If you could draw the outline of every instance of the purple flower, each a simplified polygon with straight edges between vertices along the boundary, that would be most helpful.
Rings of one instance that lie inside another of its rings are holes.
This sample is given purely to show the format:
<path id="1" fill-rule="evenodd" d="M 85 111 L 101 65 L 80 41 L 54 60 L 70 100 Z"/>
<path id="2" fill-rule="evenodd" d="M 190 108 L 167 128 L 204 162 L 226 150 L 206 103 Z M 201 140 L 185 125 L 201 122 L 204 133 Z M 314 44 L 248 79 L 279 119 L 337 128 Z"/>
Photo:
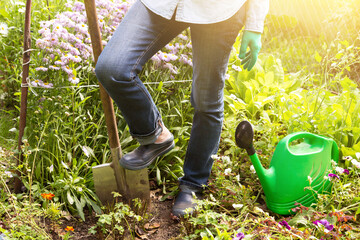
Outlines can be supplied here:
<path id="1" fill-rule="evenodd" d="M 245 237 L 244 233 L 240 233 L 242 232 L 238 233 L 237 234 L 232 240 L 241 240 Z"/>
<path id="2" fill-rule="evenodd" d="M 73 84 L 78 84 L 80 80 L 78 80 L 80 79 L 75 77 L 77 76 L 72 76 L 71 78 L 70 76 L 68 80 Z"/>
<path id="3" fill-rule="evenodd" d="M 55 70 L 59 70 L 60 68 L 55 65 L 51 65 L 53 66 L 49 66 L 49 68 Z"/>
<path id="4" fill-rule="evenodd" d="M 68 75 L 72 75 L 73 73 L 73 69 L 69 68 L 71 67 L 65 66 L 63 66 L 61 67 L 63 71 L 65 71 Z"/>
<path id="5" fill-rule="evenodd" d="M 318 226 L 319 226 L 319 224 L 323 225 L 328 231 L 332 231 L 334 227 L 333 225 L 329 224 L 330 223 L 326 220 L 325 219 L 321 220 L 317 220 L 312 223 Z"/>
<path id="6" fill-rule="evenodd" d="M 350 174 L 349 170 L 348 169 L 344 169 L 343 173 L 344 173 L 348 175 Z"/>
<path id="7" fill-rule="evenodd" d="M 47 71 L 48 69 L 48 68 L 41 66 L 35 69 L 37 71 Z"/>
<path id="8" fill-rule="evenodd" d="M 37 80 L 32 81 L 31 84 L 33 86 L 37 87 L 38 86 L 42 86 L 43 84 L 43 82 L 42 81 L 37 79 Z"/>
<path id="9" fill-rule="evenodd" d="M 280 225 L 286 227 L 289 231 L 291 228 L 288 223 L 284 220 L 279 222 Z"/>
<path id="10" fill-rule="evenodd" d="M 42 87 L 45 88 L 52 88 L 53 86 L 53 84 L 51 83 L 46 83 L 48 82 L 44 83 L 43 83 Z"/>
<path id="11" fill-rule="evenodd" d="M 186 41 L 187 39 L 188 41 L 188 37 L 186 35 L 180 34 L 178 37 Z"/>
<path id="12" fill-rule="evenodd" d="M 331 173 L 327 175 L 329 176 L 327 177 L 332 178 L 336 178 L 340 180 L 340 177 L 338 175 Z"/>

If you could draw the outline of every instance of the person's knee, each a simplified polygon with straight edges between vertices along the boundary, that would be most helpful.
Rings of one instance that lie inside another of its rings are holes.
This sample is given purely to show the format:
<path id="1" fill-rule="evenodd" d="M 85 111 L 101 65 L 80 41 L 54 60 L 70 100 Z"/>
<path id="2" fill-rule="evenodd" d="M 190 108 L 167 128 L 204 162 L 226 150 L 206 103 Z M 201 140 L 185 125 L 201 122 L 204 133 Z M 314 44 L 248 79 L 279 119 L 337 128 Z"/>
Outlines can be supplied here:
<path id="1" fill-rule="evenodd" d="M 194 103 L 193 104 L 194 110 L 199 114 L 205 117 L 206 116 L 213 118 L 220 121 L 223 117 L 224 113 L 224 106 L 222 102 L 223 101 L 206 102 L 208 101 L 198 101 Z"/>
<path id="2" fill-rule="evenodd" d="M 110 86 L 115 82 L 127 82 L 131 80 L 131 69 L 125 64 L 119 64 L 113 61 L 109 58 L 103 57 L 100 55 L 95 68 L 95 73 L 100 83 L 105 87 Z"/>
<path id="3" fill-rule="evenodd" d="M 214 97 L 218 94 L 201 94 L 196 94 L 196 96 L 192 95 L 191 98 L 191 103 L 194 108 L 195 111 L 202 112 L 205 114 L 208 113 L 222 113 L 224 109 L 224 105 L 223 98 L 220 94 L 218 97 Z"/>

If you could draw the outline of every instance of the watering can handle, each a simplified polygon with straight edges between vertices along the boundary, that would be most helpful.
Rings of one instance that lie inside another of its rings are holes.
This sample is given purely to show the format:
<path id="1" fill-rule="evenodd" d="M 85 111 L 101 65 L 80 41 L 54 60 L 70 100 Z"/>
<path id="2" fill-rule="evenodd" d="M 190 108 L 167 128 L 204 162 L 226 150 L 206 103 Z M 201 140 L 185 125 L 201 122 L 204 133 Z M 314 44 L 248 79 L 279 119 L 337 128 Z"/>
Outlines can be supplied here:
<path id="1" fill-rule="evenodd" d="M 291 142 L 298 139 L 320 139 L 328 141 L 332 142 L 331 157 L 333 161 L 338 162 L 339 158 L 339 151 L 338 147 L 336 143 L 333 139 L 325 137 L 307 132 L 296 132 L 298 133 L 294 133 L 287 136 L 288 138 L 286 142 L 286 143 L 287 150 Z"/>
<path id="2" fill-rule="evenodd" d="M 315 139 L 322 138 L 323 140 L 323 137 L 307 132 L 298 132 L 288 135 L 288 138 L 286 142 L 286 146 L 288 147 L 292 141 L 293 141 L 304 138 L 305 139 L 313 139 L 317 138 Z"/>
<path id="3" fill-rule="evenodd" d="M 331 155 L 332 160 L 333 160 L 337 163 L 338 163 L 339 157 L 339 150 L 337 145 L 335 141 L 333 140 Z"/>

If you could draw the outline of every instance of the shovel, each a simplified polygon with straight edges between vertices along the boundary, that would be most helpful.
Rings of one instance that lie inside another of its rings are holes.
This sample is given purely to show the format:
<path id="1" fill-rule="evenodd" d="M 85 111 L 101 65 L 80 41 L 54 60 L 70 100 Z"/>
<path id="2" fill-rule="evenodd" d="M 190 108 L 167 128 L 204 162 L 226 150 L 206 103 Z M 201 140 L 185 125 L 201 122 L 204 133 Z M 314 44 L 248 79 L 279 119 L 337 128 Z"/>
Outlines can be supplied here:
<path id="1" fill-rule="evenodd" d="M 118 192 L 122 195 L 123 201 L 128 204 L 132 204 L 132 199 L 139 198 L 142 202 L 145 209 L 150 206 L 150 190 L 147 169 L 133 171 L 122 168 L 119 163 L 122 154 L 115 117 L 113 105 L 111 99 L 101 84 L 100 85 L 100 95 L 104 111 L 111 153 L 112 162 L 96 166 L 92 168 L 95 191 L 100 200 L 104 204 L 111 204 L 115 201 L 112 192 Z M 102 50 L 102 43 L 99 25 L 96 11 L 95 0 L 84 0 L 93 51 L 95 63 L 95 65 Z"/>

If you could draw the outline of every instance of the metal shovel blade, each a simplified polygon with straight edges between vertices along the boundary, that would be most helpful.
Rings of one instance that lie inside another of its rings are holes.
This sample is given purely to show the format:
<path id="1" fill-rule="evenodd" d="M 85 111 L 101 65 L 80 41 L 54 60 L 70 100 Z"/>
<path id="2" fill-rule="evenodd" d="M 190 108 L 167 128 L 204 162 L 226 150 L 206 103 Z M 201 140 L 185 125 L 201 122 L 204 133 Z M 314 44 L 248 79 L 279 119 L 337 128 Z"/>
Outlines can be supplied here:
<path id="1" fill-rule="evenodd" d="M 93 178 L 95 190 L 96 193 L 102 203 L 107 203 L 111 204 L 114 199 L 112 192 L 118 192 L 118 190 L 113 168 L 111 167 L 111 163 L 105 163 L 107 164 L 103 164 L 92 167 L 93 174 Z"/>
<path id="2" fill-rule="evenodd" d="M 113 204 L 114 200 L 113 192 L 120 192 L 117 185 L 115 173 L 111 163 L 107 163 L 92 167 L 95 191 L 100 200 L 104 204 Z M 147 169 L 145 169 L 134 171 L 128 170 L 121 168 L 122 173 L 125 178 L 126 187 L 132 190 L 126 192 L 124 197 L 129 201 L 133 199 L 138 198 L 144 200 L 145 204 L 149 205 L 150 203 L 149 194 L 150 196 L 148 173 Z M 132 202 L 127 202 L 130 204 Z"/>

